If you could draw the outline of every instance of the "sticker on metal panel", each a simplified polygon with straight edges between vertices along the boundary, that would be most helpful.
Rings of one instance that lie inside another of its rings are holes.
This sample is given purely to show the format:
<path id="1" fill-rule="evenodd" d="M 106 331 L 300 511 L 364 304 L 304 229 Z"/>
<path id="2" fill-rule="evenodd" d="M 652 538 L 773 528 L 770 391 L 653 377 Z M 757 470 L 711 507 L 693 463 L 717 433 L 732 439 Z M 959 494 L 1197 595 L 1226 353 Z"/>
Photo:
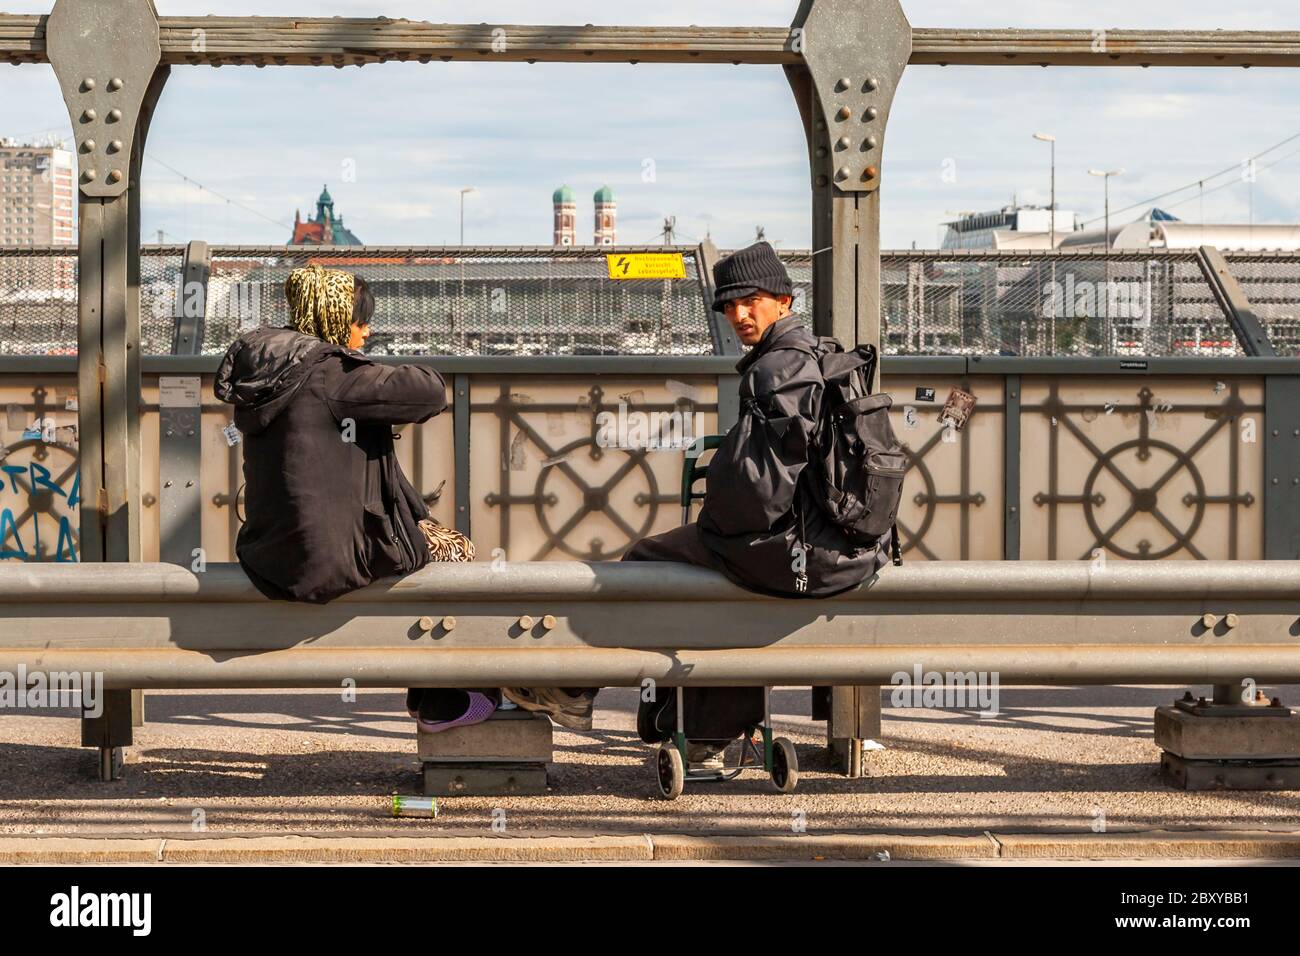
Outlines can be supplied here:
<path id="1" fill-rule="evenodd" d="M 195 407 L 200 405 L 200 376 L 161 376 L 159 380 L 159 407 Z"/>
<path id="2" fill-rule="evenodd" d="M 940 414 L 940 422 L 951 421 L 953 426 L 957 430 L 962 429 L 968 420 L 975 407 L 976 399 L 972 393 L 953 387 Z"/>
<path id="3" fill-rule="evenodd" d="M 632 279 L 686 279 L 684 256 L 680 253 L 642 253 L 640 254 L 610 254 L 606 255 L 609 278 L 617 280 Z"/>

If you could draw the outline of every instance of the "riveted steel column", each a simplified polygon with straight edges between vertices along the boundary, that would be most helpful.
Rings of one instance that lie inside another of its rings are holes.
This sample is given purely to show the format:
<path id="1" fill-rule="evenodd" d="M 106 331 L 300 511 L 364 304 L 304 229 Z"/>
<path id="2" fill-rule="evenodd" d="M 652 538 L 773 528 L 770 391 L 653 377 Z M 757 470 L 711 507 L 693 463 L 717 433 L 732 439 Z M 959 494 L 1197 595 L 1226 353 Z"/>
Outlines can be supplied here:
<path id="1" fill-rule="evenodd" d="M 169 69 L 162 65 L 157 15 L 151 0 L 58 0 L 46 21 L 46 49 L 71 117 L 78 159 L 79 213 L 79 297 L 78 370 L 82 560 L 120 562 L 141 560 L 140 513 L 139 173 L 148 123 Z M 100 747 L 100 778 L 112 779 L 120 767 L 120 747 L 131 744 L 131 725 L 143 723 L 143 700 L 137 692 L 117 691 L 106 693 L 102 715 L 82 719 L 83 745 Z"/>
<path id="2" fill-rule="evenodd" d="M 788 68 L 808 136 L 813 190 L 813 264 L 814 326 L 818 334 L 834 334 L 847 344 L 880 344 L 879 192 L 883 173 L 882 159 L 887 122 L 894 95 L 911 51 L 911 28 L 897 0 L 804 0 L 794 21 L 791 42 L 804 57 L 805 66 Z"/>
<path id="3" fill-rule="evenodd" d="M 812 270 L 814 332 L 834 336 L 849 347 L 862 343 L 881 348 L 880 191 L 885 130 L 893 98 L 911 51 L 911 28 L 897 0 L 803 0 L 792 27 L 791 44 L 804 56 L 804 67 L 787 67 L 787 75 L 800 110 L 809 146 L 813 195 Z M 845 775 L 856 778 L 864 774 L 863 739 L 880 735 L 879 687 L 832 687 L 828 711 L 828 744 Z"/>

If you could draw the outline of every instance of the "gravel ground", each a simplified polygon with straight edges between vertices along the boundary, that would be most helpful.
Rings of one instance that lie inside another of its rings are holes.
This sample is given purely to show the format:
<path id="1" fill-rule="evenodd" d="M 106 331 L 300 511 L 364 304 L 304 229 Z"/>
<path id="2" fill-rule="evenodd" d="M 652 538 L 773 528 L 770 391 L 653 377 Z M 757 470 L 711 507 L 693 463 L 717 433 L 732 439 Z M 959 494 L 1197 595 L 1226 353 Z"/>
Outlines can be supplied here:
<path id="1" fill-rule="evenodd" d="M 727 785 L 697 785 L 672 804 L 657 800 L 649 749 L 634 736 L 635 689 L 606 689 L 598 701 L 595 730 L 581 735 L 557 728 L 548 797 L 441 798 L 438 820 L 393 819 L 386 814 L 391 793 L 420 793 L 413 726 L 396 692 L 359 692 L 355 704 L 321 691 L 230 692 L 158 691 L 147 695 L 147 726 L 137 729 L 123 780 L 103 785 L 92 778 L 96 752 L 78 747 L 78 721 L 71 710 L 13 711 L 0 720 L 0 833 L 192 833 L 199 819 L 209 832 L 310 830 L 491 832 L 496 829 L 582 833 L 705 831 L 785 834 L 801 822 L 809 832 L 938 833 L 1093 831 L 1104 817 L 1106 830 L 1185 828 L 1300 830 L 1300 792 L 1187 794 L 1164 787 L 1158 777 L 1158 751 L 1152 741 L 1152 709 L 1179 695 L 1170 687 L 1081 688 L 1002 688 L 1000 716 L 985 720 L 972 711 L 884 709 L 884 750 L 869 753 L 870 777 L 854 781 L 832 774 L 823 749 L 824 725 L 810 721 L 807 690 L 781 689 L 772 694 L 776 728 L 796 743 L 801 765 L 800 789 L 792 795 L 776 794 L 762 773 L 747 774 Z M 1297 688 L 1265 688 L 1292 705 L 1300 704 Z"/>

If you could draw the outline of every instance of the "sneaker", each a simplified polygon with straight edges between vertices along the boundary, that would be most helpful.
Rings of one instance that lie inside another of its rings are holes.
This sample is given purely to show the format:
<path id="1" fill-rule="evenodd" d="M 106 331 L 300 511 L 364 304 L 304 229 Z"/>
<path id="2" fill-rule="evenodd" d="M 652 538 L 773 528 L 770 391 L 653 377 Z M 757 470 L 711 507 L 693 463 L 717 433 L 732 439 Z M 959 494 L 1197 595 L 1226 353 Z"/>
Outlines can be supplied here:
<path id="1" fill-rule="evenodd" d="M 556 723 L 571 729 L 588 730 L 592 729 L 592 718 L 597 690 L 584 690 L 575 695 L 564 688 L 523 688 L 509 687 L 502 689 L 502 696 L 526 710 L 545 714 Z"/>
<path id="2" fill-rule="evenodd" d="M 699 742 L 687 741 L 687 756 L 690 767 L 694 769 L 713 770 L 725 770 L 724 754 L 728 743 L 720 741 Z"/>
<path id="3" fill-rule="evenodd" d="M 417 731 L 424 733 L 435 733 L 461 726 L 468 726 L 486 721 L 494 712 L 496 705 L 495 701 L 480 692 L 467 692 L 468 705 L 464 714 L 452 720 L 431 720 L 422 711 L 417 720 Z"/>

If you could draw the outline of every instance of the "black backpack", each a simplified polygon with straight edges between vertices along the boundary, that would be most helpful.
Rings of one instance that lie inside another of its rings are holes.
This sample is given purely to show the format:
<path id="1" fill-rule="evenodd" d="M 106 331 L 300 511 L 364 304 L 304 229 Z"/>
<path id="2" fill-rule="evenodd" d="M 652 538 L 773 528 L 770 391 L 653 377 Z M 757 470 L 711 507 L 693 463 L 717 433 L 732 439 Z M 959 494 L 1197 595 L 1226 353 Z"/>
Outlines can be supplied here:
<path id="1" fill-rule="evenodd" d="M 877 350 L 869 344 L 848 351 L 833 337 L 819 337 L 815 353 L 824 381 L 817 431 L 814 435 L 809 468 L 815 496 L 828 517 L 858 546 L 872 546 L 884 532 L 891 531 L 891 555 L 894 565 L 902 564 L 896 522 L 908 460 L 892 429 L 889 416 L 892 400 L 890 394 L 871 392 L 877 364 Z"/>

